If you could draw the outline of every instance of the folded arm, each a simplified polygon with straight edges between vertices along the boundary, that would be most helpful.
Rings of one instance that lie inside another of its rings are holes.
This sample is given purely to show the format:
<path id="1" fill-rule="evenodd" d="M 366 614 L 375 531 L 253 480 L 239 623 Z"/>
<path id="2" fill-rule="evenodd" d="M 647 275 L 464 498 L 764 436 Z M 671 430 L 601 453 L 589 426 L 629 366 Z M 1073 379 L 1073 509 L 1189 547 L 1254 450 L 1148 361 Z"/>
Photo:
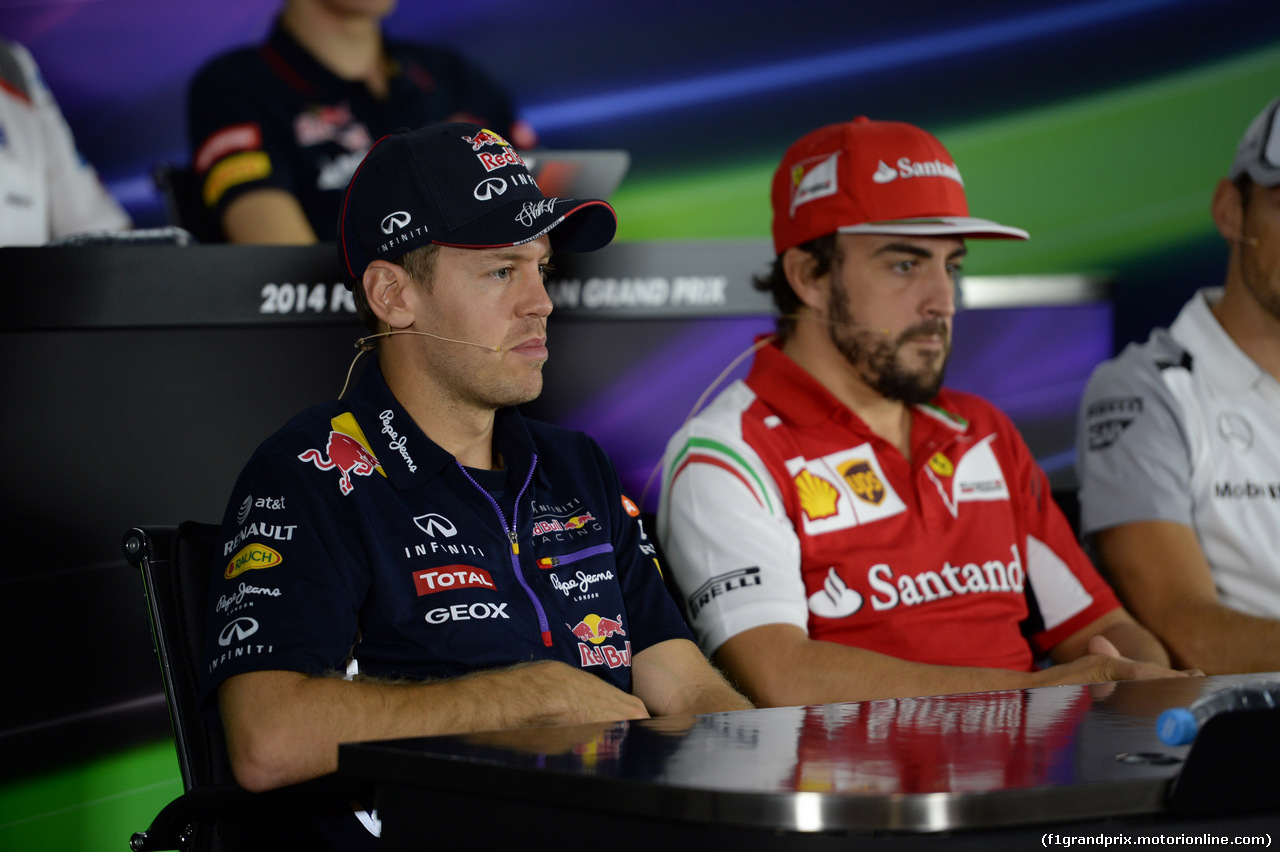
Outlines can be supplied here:
<path id="1" fill-rule="evenodd" d="M 452 679 L 424 682 L 384 682 L 311 676 L 291 671 L 259 671 L 232 676 L 220 686 L 219 699 L 233 773 L 245 789 L 260 791 L 316 777 L 336 770 L 338 743 L 541 725 L 643 718 L 648 715 L 642 701 L 587 673 L 558 662 L 539 662 Z"/>
<path id="2" fill-rule="evenodd" d="M 1156 664 L 1128 659 L 1104 644 L 1085 645 L 1088 651 L 1070 662 L 1033 673 L 1000 669 L 926 664 L 901 659 L 855 647 L 810 639 L 802 628 L 787 624 L 770 624 L 749 629 L 730 638 L 715 652 L 715 659 L 744 692 L 760 706 L 783 706 L 1023 688 L 1072 683 L 1086 683 L 1183 675 Z"/>
<path id="3" fill-rule="evenodd" d="M 652 716 L 683 715 L 734 710 L 751 709 L 751 703 L 733 688 L 706 659 L 694 643 L 685 639 L 671 639 L 649 647 L 635 656 L 633 662 L 633 693 L 643 700 Z"/>
<path id="4" fill-rule="evenodd" d="M 1145 521 L 1121 525 L 1096 532 L 1094 542 L 1116 590 L 1137 618 L 1165 642 L 1176 664 L 1199 669 L 1209 674 L 1280 670 L 1280 621 L 1249 615 L 1221 604 L 1210 570 L 1193 529 L 1183 524 L 1160 521 Z"/>

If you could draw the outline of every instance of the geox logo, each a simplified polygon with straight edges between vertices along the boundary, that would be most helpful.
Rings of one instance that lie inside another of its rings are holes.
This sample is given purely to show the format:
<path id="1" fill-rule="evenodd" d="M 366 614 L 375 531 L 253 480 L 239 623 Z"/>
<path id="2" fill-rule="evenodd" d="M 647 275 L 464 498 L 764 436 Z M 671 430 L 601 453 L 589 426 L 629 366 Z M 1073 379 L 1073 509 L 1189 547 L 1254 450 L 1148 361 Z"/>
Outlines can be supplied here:
<path id="1" fill-rule="evenodd" d="M 950 179 L 964 186 L 959 170 L 955 165 L 936 160 L 929 162 L 914 162 L 908 157 L 902 157 L 897 162 L 896 169 L 881 161 L 872 176 L 874 183 L 887 184 L 899 178 L 907 179 L 922 177 L 941 177 Z"/>

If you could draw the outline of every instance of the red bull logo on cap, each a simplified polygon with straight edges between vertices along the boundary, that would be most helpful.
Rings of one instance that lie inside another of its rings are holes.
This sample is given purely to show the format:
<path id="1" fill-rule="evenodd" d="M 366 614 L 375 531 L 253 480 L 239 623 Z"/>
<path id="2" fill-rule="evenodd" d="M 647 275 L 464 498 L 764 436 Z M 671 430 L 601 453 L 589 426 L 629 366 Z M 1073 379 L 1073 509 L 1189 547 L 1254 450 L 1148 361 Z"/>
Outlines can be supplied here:
<path id="1" fill-rule="evenodd" d="M 570 626 L 570 630 L 579 640 L 580 662 L 583 667 L 603 665 L 613 668 L 631 665 L 631 648 L 629 640 L 625 642 L 622 650 L 603 643 L 614 635 L 626 636 L 626 632 L 623 628 L 621 614 L 615 619 L 589 614 L 575 626 Z"/>
<path id="2" fill-rule="evenodd" d="M 500 135 L 493 131 L 486 128 L 482 130 L 473 137 L 463 136 L 462 139 L 467 142 L 471 143 L 473 151 L 478 151 L 483 147 L 490 145 L 495 145 L 505 147 L 510 147 L 509 143 Z"/>
<path id="3" fill-rule="evenodd" d="M 340 475 L 339 486 L 341 493 L 345 496 L 353 490 L 352 476 L 368 476 L 377 471 L 385 476 L 377 459 L 370 449 L 361 429 L 351 414 L 347 413 L 333 419 L 330 423 L 333 427 L 325 450 L 308 449 L 298 456 L 300 461 L 311 462 L 322 471 L 337 469 Z"/>

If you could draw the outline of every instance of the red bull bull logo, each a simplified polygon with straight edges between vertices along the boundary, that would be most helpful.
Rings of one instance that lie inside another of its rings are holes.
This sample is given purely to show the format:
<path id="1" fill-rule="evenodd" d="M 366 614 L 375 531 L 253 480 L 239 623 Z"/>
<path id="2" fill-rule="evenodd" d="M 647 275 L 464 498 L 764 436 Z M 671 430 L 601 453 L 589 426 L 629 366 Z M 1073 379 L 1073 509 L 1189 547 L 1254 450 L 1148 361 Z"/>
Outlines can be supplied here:
<path id="1" fill-rule="evenodd" d="M 539 521 L 533 525 L 533 535 L 541 535 L 548 533 L 581 529 L 588 523 L 597 520 L 591 512 L 586 512 L 579 515 L 570 517 L 563 521 L 553 519 L 545 521 Z"/>
<path id="2" fill-rule="evenodd" d="M 622 626 L 622 619 L 621 615 L 615 620 L 593 614 L 589 614 L 575 626 L 571 627 L 571 632 L 581 640 L 598 645 L 615 634 L 625 636 L 626 633 Z"/>
<path id="3" fill-rule="evenodd" d="M 322 471 L 337 469 L 340 475 L 339 487 L 342 494 L 347 496 L 353 489 L 352 476 L 369 476 L 379 468 L 379 461 L 361 443 L 351 436 L 335 430 L 331 431 L 324 456 L 319 450 L 313 449 L 306 450 L 298 456 L 299 460 L 313 463 Z"/>
<path id="4" fill-rule="evenodd" d="M 615 620 L 593 614 L 589 614 L 575 626 L 569 626 L 571 631 L 579 640 L 580 662 L 583 667 L 606 665 L 610 668 L 631 665 L 631 647 L 629 641 L 625 641 L 622 650 L 604 643 L 614 635 L 626 636 L 626 632 L 623 628 L 621 614 Z"/>
<path id="5" fill-rule="evenodd" d="M 482 130 L 473 137 L 462 136 L 464 141 L 471 143 L 473 152 L 478 151 L 482 148 L 488 145 L 495 145 L 505 147 L 510 147 L 508 142 L 501 136 L 495 132 L 486 128 Z"/>

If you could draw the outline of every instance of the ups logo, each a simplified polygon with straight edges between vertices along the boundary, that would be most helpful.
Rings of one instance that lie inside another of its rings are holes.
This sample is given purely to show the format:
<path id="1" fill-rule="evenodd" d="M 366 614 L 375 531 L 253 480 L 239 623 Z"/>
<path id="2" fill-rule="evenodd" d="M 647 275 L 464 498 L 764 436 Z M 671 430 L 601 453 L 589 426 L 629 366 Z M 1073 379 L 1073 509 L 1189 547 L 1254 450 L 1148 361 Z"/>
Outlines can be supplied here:
<path id="1" fill-rule="evenodd" d="M 868 461 L 861 459 L 856 459 L 840 467 L 839 471 L 857 497 L 865 502 L 875 505 L 881 504 L 885 498 L 887 490 Z"/>

